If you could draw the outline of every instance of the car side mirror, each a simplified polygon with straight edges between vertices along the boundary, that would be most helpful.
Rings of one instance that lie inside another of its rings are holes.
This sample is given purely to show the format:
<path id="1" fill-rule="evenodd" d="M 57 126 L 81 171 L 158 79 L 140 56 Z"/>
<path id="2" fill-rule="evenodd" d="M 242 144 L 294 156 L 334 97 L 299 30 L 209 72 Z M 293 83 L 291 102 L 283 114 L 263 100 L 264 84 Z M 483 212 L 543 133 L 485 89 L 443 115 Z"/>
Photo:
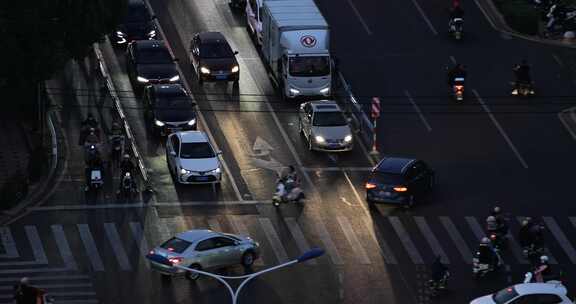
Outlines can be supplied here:
<path id="1" fill-rule="evenodd" d="M 234 55 L 236 55 L 240 53 L 238 51 L 234 51 Z"/>

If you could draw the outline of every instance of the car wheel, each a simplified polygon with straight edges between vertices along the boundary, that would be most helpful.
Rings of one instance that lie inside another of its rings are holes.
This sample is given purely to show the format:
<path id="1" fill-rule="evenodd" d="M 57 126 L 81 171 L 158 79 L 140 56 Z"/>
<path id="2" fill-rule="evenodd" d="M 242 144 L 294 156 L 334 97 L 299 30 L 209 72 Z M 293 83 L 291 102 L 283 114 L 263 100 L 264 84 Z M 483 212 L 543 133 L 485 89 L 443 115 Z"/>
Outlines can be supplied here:
<path id="1" fill-rule="evenodd" d="M 185 278 L 191 281 L 196 281 L 200 276 L 200 274 L 191 271 L 187 271 L 185 274 Z M 200 266 L 196 264 L 197 265 L 191 265 L 187 268 L 189 268 L 197 270 L 201 270 L 201 268 Z"/>
<path id="2" fill-rule="evenodd" d="M 241 260 L 241 263 L 244 267 L 248 268 L 250 267 L 254 264 L 255 258 L 254 252 L 248 251 L 244 253 Z"/>

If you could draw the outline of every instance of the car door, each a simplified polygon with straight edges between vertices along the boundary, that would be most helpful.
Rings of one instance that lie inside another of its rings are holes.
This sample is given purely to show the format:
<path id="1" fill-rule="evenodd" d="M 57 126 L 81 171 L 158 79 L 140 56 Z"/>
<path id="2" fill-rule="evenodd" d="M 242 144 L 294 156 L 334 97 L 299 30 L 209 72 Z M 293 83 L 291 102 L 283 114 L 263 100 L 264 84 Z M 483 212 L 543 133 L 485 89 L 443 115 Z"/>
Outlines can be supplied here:
<path id="1" fill-rule="evenodd" d="M 175 158 L 178 157 L 179 153 L 180 145 L 180 141 L 177 135 L 178 134 L 171 134 L 168 139 L 166 147 L 167 151 L 167 158 L 169 169 L 176 173 L 177 175 L 176 168 L 176 162 Z"/>
<path id="2" fill-rule="evenodd" d="M 214 238 L 215 242 L 216 242 L 216 246 L 219 250 L 218 257 L 218 267 L 225 267 L 238 264 L 240 263 L 242 252 L 240 247 L 236 245 L 236 241 L 230 238 L 226 237 L 218 237 Z"/>
<path id="3" fill-rule="evenodd" d="M 190 46 L 191 60 L 193 67 L 194 70 L 198 73 L 199 67 L 198 69 L 199 63 L 199 55 L 200 57 L 199 48 L 200 40 L 199 35 L 195 35 L 191 41 Z"/>
<path id="4" fill-rule="evenodd" d="M 145 119 L 147 123 L 149 123 L 150 128 L 154 127 L 153 126 L 154 120 L 153 122 L 154 117 L 153 113 L 154 107 L 154 102 L 152 94 L 152 88 L 153 87 L 149 86 L 144 88 L 143 98 L 145 109 Z"/>
<path id="5" fill-rule="evenodd" d="M 195 250 L 196 261 L 205 269 L 213 268 L 218 267 L 218 261 L 219 257 L 218 255 L 220 251 L 215 242 L 214 237 L 212 237 L 201 241 L 196 245 Z"/>
<path id="6" fill-rule="evenodd" d="M 126 66 L 129 77 L 132 81 L 135 81 L 135 71 L 134 64 L 135 66 L 134 59 L 135 61 L 134 54 L 134 43 L 130 43 L 127 48 L 126 55 L 127 60 L 126 61 Z"/>
<path id="7" fill-rule="evenodd" d="M 311 124 L 313 116 L 313 110 L 311 104 L 307 103 L 304 106 L 304 113 L 302 123 L 303 121 L 303 128 L 305 136 L 309 139 L 310 139 L 311 131 Z"/>

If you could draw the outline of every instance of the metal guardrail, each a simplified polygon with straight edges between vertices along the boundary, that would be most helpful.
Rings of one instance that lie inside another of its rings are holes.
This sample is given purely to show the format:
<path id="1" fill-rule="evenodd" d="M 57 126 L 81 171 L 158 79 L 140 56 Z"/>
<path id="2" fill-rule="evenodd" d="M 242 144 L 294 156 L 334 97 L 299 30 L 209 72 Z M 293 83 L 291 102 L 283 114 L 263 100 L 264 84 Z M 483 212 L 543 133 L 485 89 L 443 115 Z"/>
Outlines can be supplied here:
<path id="1" fill-rule="evenodd" d="M 145 167 L 143 159 L 138 150 L 132 130 L 127 120 L 121 103 L 112 80 L 109 74 L 108 69 L 103 57 L 102 53 L 98 44 L 94 42 L 93 47 L 96 58 L 98 62 L 99 69 L 102 76 L 106 83 L 109 95 L 111 97 L 114 108 L 123 127 L 125 136 L 128 140 L 127 142 L 133 156 L 137 162 L 140 174 L 147 192 L 153 192 L 153 188 Z"/>

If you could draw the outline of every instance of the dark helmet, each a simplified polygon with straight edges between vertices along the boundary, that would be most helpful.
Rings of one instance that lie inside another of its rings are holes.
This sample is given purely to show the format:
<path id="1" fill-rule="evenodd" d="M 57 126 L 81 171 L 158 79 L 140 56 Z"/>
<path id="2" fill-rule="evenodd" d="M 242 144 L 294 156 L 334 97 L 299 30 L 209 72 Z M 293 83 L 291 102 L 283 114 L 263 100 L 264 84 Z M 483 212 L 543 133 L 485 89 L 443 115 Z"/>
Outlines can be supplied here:
<path id="1" fill-rule="evenodd" d="M 528 65 L 528 61 L 526 59 L 522 59 L 521 61 L 521 65 Z"/>
<path id="2" fill-rule="evenodd" d="M 130 155 L 128 154 L 124 154 L 123 157 L 125 160 L 129 160 L 130 159 Z"/>

